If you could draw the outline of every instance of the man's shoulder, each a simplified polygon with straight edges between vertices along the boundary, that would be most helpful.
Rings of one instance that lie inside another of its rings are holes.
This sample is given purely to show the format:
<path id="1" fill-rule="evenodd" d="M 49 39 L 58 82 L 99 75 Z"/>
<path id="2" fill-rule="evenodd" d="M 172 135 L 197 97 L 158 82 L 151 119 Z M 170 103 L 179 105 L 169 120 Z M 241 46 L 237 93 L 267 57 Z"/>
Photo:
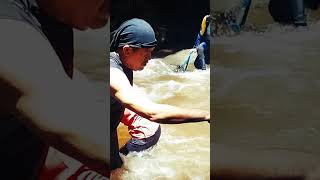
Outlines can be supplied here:
<path id="1" fill-rule="evenodd" d="M 0 23 L 1 27 L 7 26 L 9 21 L 11 25 L 12 24 L 14 24 L 11 22 L 16 22 L 18 24 L 24 24 L 25 26 L 29 26 L 33 27 L 36 31 L 38 31 L 40 35 L 44 36 L 43 32 L 41 31 L 40 24 L 35 16 L 32 14 L 30 5 L 28 6 L 27 0 L 26 1 L 20 0 L 1 0 L 0 3 Z"/>
<path id="2" fill-rule="evenodd" d="M 1 0 L 0 3 L 0 19 L 9 19 L 13 20 L 24 21 L 29 23 L 33 23 L 35 20 L 32 13 L 31 14 L 30 10 L 25 1 L 11 0 Z"/>
<path id="3" fill-rule="evenodd" d="M 0 19 L 13 18 L 17 18 L 18 20 L 19 16 L 21 19 L 21 14 L 19 12 L 22 7 L 21 5 L 20 10 L 18 4 L 15 3 L 15 1 L 3 0 L 1 0 L 0 3 Z"/>
<path id="4" fill-rule="evenodd" d="M 6 47 L 10 47 L 11 44 L 17 44 L 20 42 L 28 43 L 33 46 L 39 41 L 36 40 L 41 39 L 45 39 L 46 42 L 47 40 L 48 39 L 44 38 L 43 34 L 31 25 L 22 21 L 20 21 L 13 19 L 1 19 L 0 17 L 0 25 L 1 27 L 0 32 L 0 36 L 3 37 L 3 38 L 1 42 L 2 45 L 6 45 Z M 26 46 L 28 47 L 24 47 L 24 49 L 29 49 L 30 46 Z M 17 48 L 19 47 L 18 45 Z"/>
<path id="5" fill-rule="evenodd" d="M 110 67 L 117 68 L 121 70 L 123 70 L 122 65 L 119 54 L 115 52 L 110 52 Z"/>
<path id="6" fill-rule="evenodd" d="M 120 60 L 119 54 L 115 52 L 110 52 L 110 61 Z"/>
<path id="7" fill-rule="evenodd" d="M 35 87 L 40 87 L 40 84 L 44 82 L 46 78 L 52 80 L 52 83 L 48 83 L 53 86 L 57 85 L 58 79 L 67 79 L 67 78 L 59 60 L 54 50 L 47 39 L 42 36 L 38 31 L 31 26 L 22 22 L 9 20 L 0 20 L 1 27 L 0 30 L 0 47 L 1 51 L 0 72 L 0 77 L 11 83 L 18 89 L 23 90 L 21 88 L 30 90 L 31 85 L 38 85 Z"/>

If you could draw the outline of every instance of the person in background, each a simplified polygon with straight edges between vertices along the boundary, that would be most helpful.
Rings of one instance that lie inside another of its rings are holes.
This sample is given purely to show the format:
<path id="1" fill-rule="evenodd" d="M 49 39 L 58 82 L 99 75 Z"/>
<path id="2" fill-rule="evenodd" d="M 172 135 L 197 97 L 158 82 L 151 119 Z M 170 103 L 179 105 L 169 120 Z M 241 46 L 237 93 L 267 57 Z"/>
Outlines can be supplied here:
<path id="1" fill-rule="evenodd" d="M 200 32 L 198 33 L 196 41 L 193 47 L 194 49 L 195 47 L 198 55 L 194 63 L 194 66 L 198 69 L 206 70 L 206 64 L 210 64 L 210 30 L 211 22 L 212 20 L 210 15 L 207 15 L 203 17 L 201 24 Z"/>
<path id="2" fill-rule="evenodd" d="M 307 21 L 306 17 L 305 12 L 304 0 L 283 0 L 279 1 L 275 0 L 270 0 L 268 8 L 270 13 L 274 20 L 274 21 L 278 22 L 282 24 L 291 24 L 300 29 L 307 29 Z"/>
<path id="3" fill-rule="evenodd" d="M 230 27 L 232 31 L 236 33 L 240 33 L 241 30 L 246 22 L 249 10 L 251 6 L 251 0 L 239 0 L 239 2 L 232 8 L 232 12 L 233 16 L 230 21 L 231 22 L 228 22 Z"/>
<path id="4" fill-rule="evenodd" d="M 181 65 L 178 65 L 178 70 L 185 72 L 189 63 L 191 54 L 196 52 L 197 56 L 194 62 L 194 65 L 196 69 L 206 70 L 206 64 L 209 65 L 210 63 L 210 28 L 212 19 L 210 15 L 205 15 L 207 16 L 204 16 L 201 23 L 200 30 L 197 35 L 197 37 L 194 45 L 192 49 L 190 49 L 188 57 L 185 59 Z"/>

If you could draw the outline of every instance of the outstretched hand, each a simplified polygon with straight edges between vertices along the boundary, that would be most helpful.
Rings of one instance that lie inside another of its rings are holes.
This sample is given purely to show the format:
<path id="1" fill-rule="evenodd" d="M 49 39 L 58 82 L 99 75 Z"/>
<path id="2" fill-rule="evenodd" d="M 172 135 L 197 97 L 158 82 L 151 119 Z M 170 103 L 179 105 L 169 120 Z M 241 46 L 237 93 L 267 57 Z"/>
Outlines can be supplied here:
<path id="1" fill-rule="evenodd" d="M 209 122 L 207 123 L 210 123 L 210 113 L 205 116 L 205 120 Z"/>

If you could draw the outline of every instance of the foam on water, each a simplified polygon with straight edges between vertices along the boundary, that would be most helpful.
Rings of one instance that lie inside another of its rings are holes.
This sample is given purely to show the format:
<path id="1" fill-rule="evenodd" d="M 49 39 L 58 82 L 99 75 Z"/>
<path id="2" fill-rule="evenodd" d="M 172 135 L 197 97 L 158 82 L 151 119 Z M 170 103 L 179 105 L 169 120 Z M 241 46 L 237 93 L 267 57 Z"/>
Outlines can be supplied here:
<path id="1" fill-rule="evenodd" d="M 161 137 L 157 145 L 151 149 L 143 152 L 135 153 L 137 152 L 130 153 L 126 156 L 122 156 L 124 162 L 124 167 L 125 169 L 119 179 L 138 179 L 136 180 L 145 179 L 159 179 L 157 178 L 166 179 L 208 179 L 210 170 L 209 171 L 210 163 L 209 159 L 210 157 L 210 146 L 209 148 L 210 138 L 204 136 L 200 137 L 199 136 L 191 137 L 180 135 L 175 135 L 174 132 L 181 130 L 177 126 L 174 131 L 169 124 L 161 127 L 163 129 Z"/>
<path id="2" fill-rule="evenodd" d="M 139 85 L 140 88 L 148 95 L 150 99 L 160 103 L 167 103 L 175 105 L 180 105 L 186 107 L 194 107 L 202 109 L 209 110 L 209 102 L 210 80 L 210 68 L 205 71 L 199 70 L 195 70 L 190 71 L 177 73 L 168 65 L 164 63 L 161 59 L 151 59 L 143 71 L 134 72 L 134 83 Z"/>

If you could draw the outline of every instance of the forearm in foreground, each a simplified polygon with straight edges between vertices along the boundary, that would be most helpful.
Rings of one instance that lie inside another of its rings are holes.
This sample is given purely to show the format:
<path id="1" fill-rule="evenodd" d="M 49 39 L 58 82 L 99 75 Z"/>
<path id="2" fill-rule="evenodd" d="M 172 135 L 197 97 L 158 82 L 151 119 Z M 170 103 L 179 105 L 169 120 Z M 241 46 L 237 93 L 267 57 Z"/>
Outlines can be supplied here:
<path id="1" fill-rule="evenodd" d="M 108 174 L 109 168 L 109 146 L 107 137 L 108 127 L 105 109 L 101 106 L 94 107 L 81 106 L 80 104 L 76 105 L 77 101 L 74 102 L 70 101 L 64 101 L 64 103 L 60 103 L 58 98 L 54 98 L 48 99 L 40 97 L 23 97 L 18 104 L 18 108 L 28 120 L 26 122 L 28 126 L 42 138 L 45 142 L 66 154 L 80 161 L 86 165 L 99 172 L 102 174 Z"/>

